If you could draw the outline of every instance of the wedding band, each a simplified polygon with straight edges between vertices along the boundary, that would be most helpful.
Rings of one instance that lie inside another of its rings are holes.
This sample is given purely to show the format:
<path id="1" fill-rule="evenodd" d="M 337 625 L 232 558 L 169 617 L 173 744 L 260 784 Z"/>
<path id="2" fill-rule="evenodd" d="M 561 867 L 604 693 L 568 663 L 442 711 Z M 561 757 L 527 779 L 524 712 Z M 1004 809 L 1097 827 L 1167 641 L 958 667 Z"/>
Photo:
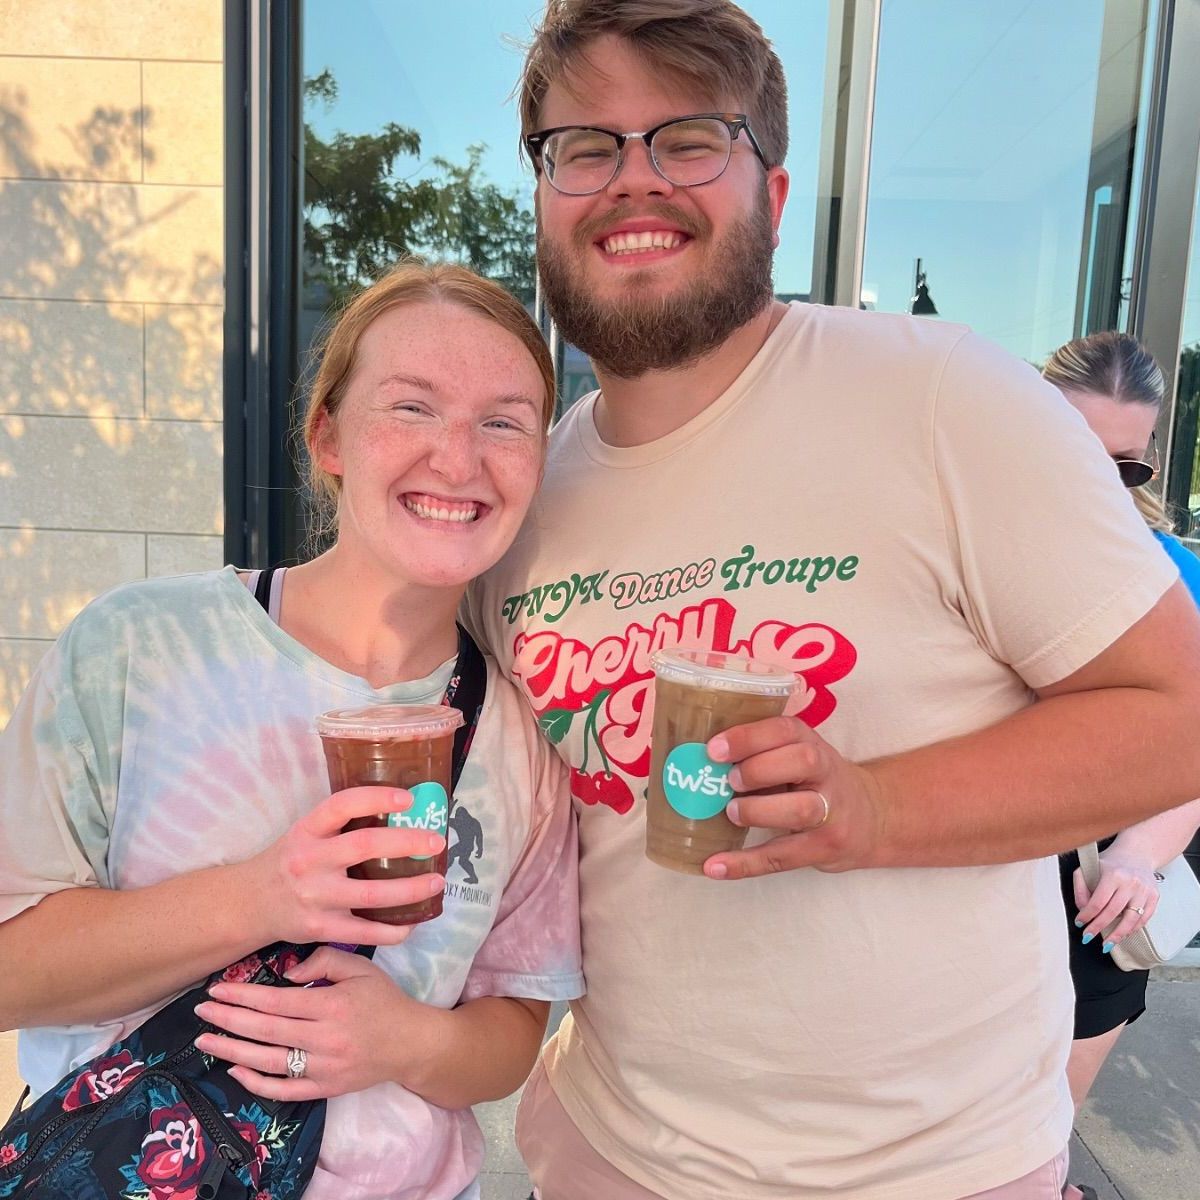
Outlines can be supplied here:
<path id="1" fill-rule="evenodd" d="M 820 800 L 823 806 L 823 812 L 819 821 L 803 830 L 806 832 L 818 829 L 825 825 L 829 819 L 831 810 L 829 801 L 824 794 L 818 791 L 813 792 Z"/>
<path id="2" fill-rule="evenodd" d="M 299 1079 L 306 1075 L 307 1067 L 307 1052 L 303 1049 L 294 1047 L 287 1050 L 286 1064 L 288 1078 Z"/>

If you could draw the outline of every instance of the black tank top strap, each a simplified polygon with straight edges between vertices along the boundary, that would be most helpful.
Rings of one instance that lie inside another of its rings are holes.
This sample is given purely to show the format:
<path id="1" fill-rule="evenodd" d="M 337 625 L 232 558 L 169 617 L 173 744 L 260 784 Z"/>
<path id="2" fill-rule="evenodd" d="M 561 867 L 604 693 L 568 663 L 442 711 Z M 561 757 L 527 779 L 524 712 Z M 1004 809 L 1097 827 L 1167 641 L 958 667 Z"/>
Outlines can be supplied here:
<path id="1" fill-rule="evenodd" d="M 270 567 L 258 572 L 254 588 L 255 598 L 265 610 L 270 611 L 271 586 L 274 575 L 281 568 L 275 567 Z"/>

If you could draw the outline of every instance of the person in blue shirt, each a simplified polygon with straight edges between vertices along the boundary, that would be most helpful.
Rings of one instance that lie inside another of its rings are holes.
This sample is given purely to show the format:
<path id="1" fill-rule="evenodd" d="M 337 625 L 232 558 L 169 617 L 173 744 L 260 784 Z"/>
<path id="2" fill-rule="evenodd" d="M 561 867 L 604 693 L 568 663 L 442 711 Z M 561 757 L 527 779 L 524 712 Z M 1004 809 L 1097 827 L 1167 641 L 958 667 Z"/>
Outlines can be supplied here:
<path id="1" fill-rule="evenodd" d="M 1100 843 L 1101 876 L 1094 893 L 1086 887 L 1075 852 L 1061 856 L 1060 861 L 1071 943 L 1071 968 L 1076 990 L 1075 1038 L 1068 1066 L 1068 1080 L 1078 1109 L 1125 1026 L 1144 1012 L 1148 971 L 1123 972 L 1110 960 L 1111 947 L 1147 922 L 1159 897 L 1154 871 L 1183 851 L 1200 825 L 1200 799 L 1137 824 Z M 1103 332 L 1069 342 L 1055 351 L 1043 369 L 1043 376 L 1062 392 L 1104 444 L 1137 507 L 1168 555 L 1175 561 L 1191 594 L 1200 604 L 1200 560 L 1175 536 L 1173 523 L 1159 495 L 1149 486 L 1159 473 L 1154 431 L 1165 392 L 1164 377 L 1156 361 L 1135 338 L 1123 333 Z M 1085 1192 L 1068 1185 L 1064 1197 L 1087 1196 Z M 1107 941 L 1101 935 L 1119 918 Z"/>

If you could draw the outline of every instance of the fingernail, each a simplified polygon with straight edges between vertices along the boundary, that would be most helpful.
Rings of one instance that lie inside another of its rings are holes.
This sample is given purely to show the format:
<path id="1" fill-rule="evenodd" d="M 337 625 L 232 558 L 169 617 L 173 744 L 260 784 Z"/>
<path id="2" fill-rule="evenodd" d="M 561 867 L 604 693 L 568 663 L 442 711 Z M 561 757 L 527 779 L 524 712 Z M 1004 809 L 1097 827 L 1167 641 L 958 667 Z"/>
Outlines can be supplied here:
<path id="1" fill-rule="evenodd" d="M 729 802 L 726 807 L 726 814 L 728 818 L 733 824 L 740 824 L 739 804 L 736 799 Z"/>
<path id="2" fill-rule="evenodd" d="M 1102 953 L 1109 954 L 1113 948 L 1114 944 L 1116 944 L 1111 941 L 1106 941 L 1102 948 Z"/>
<path id="3" fill-rule="evenodd" d="M 411 792 L 404 789 L 398 789 L 394 791 L 393 799 L 393 803 L 399 806 L 401 810 L 411 807 L 412 799 Z"/>
<path id="4" fill-rule="evenodd" d="M 708 745 L 708 750 L 710 757 L 718 761 L 723 761 L 727 759 L 729 754 L 729 748 L 727 740 L 721 736 L 717 736 L 710 741 Z"/>
<path id="5" fill-rule="evenodd" d="M 194 1013 L 199 1016 L 203 1017 L 208 1008 L 207 1002 L 202 1002 L 194 1007 Z"/>
<path id="6" fill-rule="evenodd" d="M 1080 929 L 1083 927 L 1084 923 L 1081 919 L 1075 918 L 1074 923 L 1075 927 Z"/>
<path id="7" fill-rule="evenodd" d="M 739 767 L 733 767 L 730 771 L 727 777 L 730 786 L 735 790 L 739 791 L 743 790 L 743 782 Z"/>
<path id="8" fill-rule="evenodd" d="M 428 891 L 431 896 L 443 891 L 445 886 L 445 880 L 439 875 L 431 875 L 428 880 Z"/>
<path id="9" fill-rule="evenodd" d="M 1088 945 L 1092 941 L 1095 935 L 1090 933 L 1085 933 L 1082 937 L 1082 945 Z"/>
<path id="10" fill-rule="evenodd" d="M 726 864 L 718 862 L 708 867 L 707 872 L 710 878 L 719 879 L 723 879 L 727 877 L 728 871 Z"/>

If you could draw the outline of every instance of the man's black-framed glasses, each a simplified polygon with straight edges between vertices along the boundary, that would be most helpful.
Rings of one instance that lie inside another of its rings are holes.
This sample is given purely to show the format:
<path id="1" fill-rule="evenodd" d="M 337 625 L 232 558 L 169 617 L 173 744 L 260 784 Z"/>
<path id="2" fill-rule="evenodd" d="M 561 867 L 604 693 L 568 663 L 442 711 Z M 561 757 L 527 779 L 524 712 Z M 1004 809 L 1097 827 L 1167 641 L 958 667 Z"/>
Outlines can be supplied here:
<path id="1" fill-rule="evenodd" d="M 731 158 L 733 142 L 744 131 L 753 150 L 765 168 L 768 164 L 745 114 L 732 113 L 704 113 L 675 118 L 643 132 L 620 133 L 599 127 L 569 126 L 551 128 L 526 135 L 522 140 L 531 158 L 558 192 L 578 196 L 594 194 L 608 186 L 623 167 L 625 143 L 638 138 L 646 146 L 653 169 L 667 182 L 680 187 L 698 186 L 716 180 L 725 170 Z"/>
<path id="2" fill-rule="evenodd" d="M 1113 457 L 1121 480 L 1125 487 L 1130 488 L 1139 487 L 1157 478 L 1160 472 L 1160 463 L 1155 433 L 1151 433 L 1150 442 L 1150 460 Z"/>

